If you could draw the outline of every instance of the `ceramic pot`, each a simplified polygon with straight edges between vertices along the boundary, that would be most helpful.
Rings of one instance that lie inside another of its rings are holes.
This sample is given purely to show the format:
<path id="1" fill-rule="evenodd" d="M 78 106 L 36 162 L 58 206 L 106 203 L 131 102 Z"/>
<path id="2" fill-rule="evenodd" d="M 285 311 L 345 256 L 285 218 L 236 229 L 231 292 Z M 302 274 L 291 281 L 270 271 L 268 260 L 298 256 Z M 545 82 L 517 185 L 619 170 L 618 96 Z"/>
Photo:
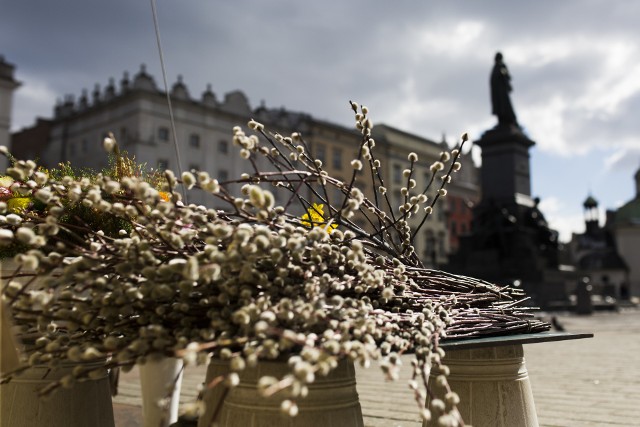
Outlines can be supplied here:
<path id="1" fill-rule="evenodd" d="M 143 412 L 143 427 L 167 427 L 178 420 L 178 411 L 183 369 L 183 360 L 175 358 L 163 358 L 158 360 L 150 360 L 143 365 L 139 366 Z"/>
<path id="2" fill-rule="evenodd" d="M 257 393 L 257 381 L 263 376 L 282 377 L 290 372 L 287 362 L 273 361 L 262 361 L 254 368 L 248 368 L 241 372 L 239 385 L 231 389 L 224 399 L 217 421 L 219 427 L 274 427 L 278 426 L 301 427 L 363 427 L 363 418 L 356 388 L 355 370 L 352 361 L 341 361 L 336 369 L 325 377 L 317 375 L 314 383 L 310 384 L 308 397 L 295 399 L 299 409 L 298 416 L 289 417 L 281 412 L 280 403 L 288 397 L 278 393 L 266 399 Z M 206 409 L 198 424 L 199 427 L 209 427 L 215 409 L 224 394 L 225 387 L 220 385 L 205 392 L 204 399 Z M 218 376 L 228 373 L 228 363 L 217 360 L 212 360 L 207 370 L 206 383 Z"/>
<path id="3" fill-rule="evenodd" d="M 103 360 L 95 362 L 63 362 L 59 369 L 52 370 L 45 366 L 38 366 L 32 367 L 14 377 L 7 383 L 0 386 L 0 427 L 7 427 L 114 427 L 114 417 L 107 371 Z M 78 382 L 69 388 L 59 388 L 47 397 L 38 396 L 38 391 L 53 381 L 57 380 L 70 373 L 77 365 L 82 365 L 87 368 L 103 370 L 102 374 L 86 381 Z"/>

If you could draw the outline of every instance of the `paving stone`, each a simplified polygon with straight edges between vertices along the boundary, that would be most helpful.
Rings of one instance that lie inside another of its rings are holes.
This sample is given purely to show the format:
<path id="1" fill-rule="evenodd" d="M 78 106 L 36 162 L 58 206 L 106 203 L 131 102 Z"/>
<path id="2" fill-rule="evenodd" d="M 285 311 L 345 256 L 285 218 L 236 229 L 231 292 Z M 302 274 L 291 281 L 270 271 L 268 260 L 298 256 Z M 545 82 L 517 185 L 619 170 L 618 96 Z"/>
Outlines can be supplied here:
<path id="1" fill-rule="evenodd" d="M 524 346 L 526 363 L 531 381 L 540 427 L 603 427 L 640 426 L 640 317 L 640 310 L 627 310 L 619 313 L 597 313 L 591 316 L 557 315 L 558 319 L 569 332 L 591 332 L 595 334 L 594 338 L 571 341 L 531 344 Z M 368 369 L 357 368 L 358 388 L 366 427 L 421 427 L 412 391 L 407 386 L 410 358 L 406 355 L 400 379 L 396 382 L 385 382 L 381 371 L 375 365 Z M 140 425 L 140 390 L 137 369 L 121 374 L 120 393 L 114 400 L 117 427 L 136 427 Z M 181 402 L 193 401 L 204 378 L 206 367 L 188 367 L 185 372 Z"/>

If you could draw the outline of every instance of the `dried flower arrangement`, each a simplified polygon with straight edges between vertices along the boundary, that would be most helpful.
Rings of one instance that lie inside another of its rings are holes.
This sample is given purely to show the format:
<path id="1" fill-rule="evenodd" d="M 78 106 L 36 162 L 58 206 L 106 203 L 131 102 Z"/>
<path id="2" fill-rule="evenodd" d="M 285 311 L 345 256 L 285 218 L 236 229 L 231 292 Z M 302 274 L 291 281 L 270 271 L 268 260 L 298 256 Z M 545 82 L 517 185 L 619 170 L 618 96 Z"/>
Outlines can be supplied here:
<path id="1" fill-rule="evenodd" d="M 148 170 L 145 164 L 139 163 L 125 152 L 120 151 L 115 143 L 108 161 L 109 165 L 98 173 L 90 169 L 73 167 L 70 162 L 60 163 L 57 167 L 49 169 L 37 167 L 34 161 L 18 162 L 11 154 L 6 153 L 12 166 L 36 168 L 31 180 L 12 170 L 8 171 L 17 178 L 8 175 L 0 176 L 0 200 L 6 204 L 6 214 L 18 214 L 28 218 L 45 217 L 47 206 L 35 194 L 39 184 L 63 180 L 71 180 L 88 182 L 93 184 L 101 177 L 105 176 L 117 181 L 125 177 L 138 177 L 158 189 L 164 177 L 158 170 Z M 129 227 L 129 223 L 121 220 L 116 216 L 94 208 L 80 198 L 80 194 L 69 194 L 65 201 L 65 214 L 60 217 L 58 221 L 71 228 L 78 226 L 78 232 L 83 228 L 94 230 L 100 229 L 108 235 L 116 236 L 120 229 Z M 6 259 L 29 249 L 21 241 L 15 241 L 11 244 L 0 246 L 0 259 Z M 161 191 L 161 197 L 168 201 L 169 194 Z M 74 238 L 72 233 L 65 238 Z M 113 140 L 112 135 L 108 140 Z"/>
<path id="2" fill-rule="evenodd" d="M 413 176 L 418 155 L 409 153 L 403 205 L 395 212 L 386 192 L 380 161 L 376 157 L 367 108 L 351 103 L 362 138 L 350 179 L 344 182 L 328 175 L 298 132 L 288 137 L 268 133 L 262 124 L 250 120 L 249 127 L 259 135 L 248 135 L 239 127 L 234 128 L 234 142 L 254 171 L 222 184 L 205 172 L 184 172 L 180 178 L 166 170 L 161 188 L 172 196 L 165 198 L 156 187 L 139 176 L 98 174 L 93 180 L 81 177 L 53 177 L 38 171 L 34 162 L 17 161 L 6 173 L 29 188 L 44 208 L 37 213 L 26 210 L 8 213 L 7 202 L 0 203 L 0 245 L 21 244 L 26 249 L 15 257 L 20 267 L 13 275 L 27 281 L 10 280 L 2 289 L 3 299 L 10 304 L 14 320 L 25 335 L 37 334 L 26 365 L 49 364 L 54 367 L 62 360 L 94 360 L 110 354 L 107 366 L 129 367 L 159 355 L 181 357 L 188 363 L 206 363 L 211 356 L 229 361 L 231 372 L 223 379 L 228 388 L 238 383 L 238 372 L 263 360 L 287 358 L 292 374 L 284 378 L 263 377 L 258 386 L 265 396 L 287 388 L 293 395 L 281 408 L 292 416 L 298 411 L 294 401 L 304 396 L 307 385 L 336 367 L 338 360 L 347 359 L 365 366 L 377 360 L 387 378 L 397 378 L 400 353 L 414 353 L 412 387 L 422 418 L 459 419 L 457 395 L 450 389 L 445 402 L 435 399 L 425 408 L 429 371 L 436 366 L 443 374 L 438 383 L 448 388 L 440 341 L 444 339 L 548 330 L 548 325 L 534 318 L 520 291 L 423 267 L 412 243 L 458 168 L 466 135 L 459 146 L 431 165 L 432 178 L 424 192 L 417 191 Z M 117 218 L 123 224 L 117 233 L 109 233 L 79 219 L 73 226 L 62 220 L 76 201 L 88 209 Z M 221 210 L 182 203 L 178 186 L 203 189 L 227 205 Z M 95 371 L 81 369 L 44 389 L 44 393 L 93 375 Z M 366 168 L 377 192 L 369 201 L 355 184 Z M 288 193 L 285 206 L 276 206 L 272 190 Z M 407 220 L 422 215 L 417 230 L 412 230 Z M 296 203 L 306 214 L 294 216 L 288 208 Z M 425 195 L 441 178 L 432 201 Z M 118 146 L 108 137 L 104 147 L 112 150 Z M 234 194 L 232 186 L 241 186 L 240 194 Z"/>

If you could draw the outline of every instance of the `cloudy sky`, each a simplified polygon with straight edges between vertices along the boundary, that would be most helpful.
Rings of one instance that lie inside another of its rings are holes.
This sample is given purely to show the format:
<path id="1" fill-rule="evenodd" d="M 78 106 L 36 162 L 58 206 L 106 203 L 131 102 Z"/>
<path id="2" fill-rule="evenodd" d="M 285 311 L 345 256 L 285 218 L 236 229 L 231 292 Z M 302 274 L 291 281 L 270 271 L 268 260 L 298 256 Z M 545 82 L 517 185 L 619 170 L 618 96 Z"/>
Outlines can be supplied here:
<path id="1" fill-rule="evenodd" d="M 502 51 L 513 79 L 512 99 L 520 123 L 538 144 L 531 150 L 532 192 L 541 198 L 543 210 L 550 222 L 566 240 L 572 231 L 583 231 L 582 202 L 591 191 L 603 208 L 614 208 L 636 195 L 632 177 L 640 165 L 640 36 L 637 26 L 640 1 L 577 0 L 522 2 L 475 0 L 448 2 L 425 1 L 379 2 L 360 0 L 324 2 L 238 0 L 225 2 L 159 0 L 158 11 L 165 58 L 170 84 L 181 73 L 193 96 L 198 97 L 210 82 L 219 99 L 227 92 L 241 88 L 255 108 L 263 99 L 267 106 L 309 112 L 315 117 L 351 126 L 352 118 L 347 102 L 350 98 L 370 106 L 371 118 L 438 141 L 444 132 L 451 141 L 466 130 L 474 139 L 497 122 L 490 109 L 488 78 L 496 50 Z M 142 62 L 161 83 L 160 65 L 149 1 L 32 0 L 4 2 L 0 16 L 0 54 L 17 66 L 17 78 L 24 83 L 14 98 L 13 130 L 32 124 L 36 116 L 49 117 L 56 99 L 68 93 L 78 96 L 83 88 L 91 90 L 96 82 L 104 86 L 111 76 L 119 80 L 125 70 L 134 75 Z"/>

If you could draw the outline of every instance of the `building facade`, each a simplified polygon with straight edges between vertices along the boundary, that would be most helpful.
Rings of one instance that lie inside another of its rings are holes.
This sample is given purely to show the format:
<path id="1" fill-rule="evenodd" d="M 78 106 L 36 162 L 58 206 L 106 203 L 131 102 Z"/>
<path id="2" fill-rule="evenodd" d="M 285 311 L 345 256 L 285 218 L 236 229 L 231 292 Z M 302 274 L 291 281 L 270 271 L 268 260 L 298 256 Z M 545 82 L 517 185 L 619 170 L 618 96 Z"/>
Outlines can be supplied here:
<path id="1" fill-rule="evenodd" d="M 471 233 L 473 222 L 473 210 L 481 199 L 481 193 L 479 183 L 480 168 L 475 165 L 470 151 L 463 154 L 459 159 L 462 166 L 460 170 L 454 177 L 448 188 L 448 195 L 446 199 L 446 213 L 450 252 L 453 254 L 458 252 L 461 239 Z"/>
<path id="2" fill-rule="evenodd" d="M 634 174 L 636 193 L 635 197 L 615 211 L 611 217 L 612 227 L 617 251 L 624 260 L 629 268 L 629 293 L 631 297 L 640 298 L 640 169 Z"/>
<path id="3" fill-rule="evenodd" d="M 20 82 L 17 81 L 14 76 L 15 66 L 9 63 L 0 54 L 0 145 L 10 148 L 10 135 L 11 119 L 13 99 L 13 92 L 20 86 Z M 4 156 L 0 156 L 0 167 L 6 167 L 8 164 Z"/>
<path id="4" fill-rule="evenodd" d="M 55 106 L 53 119 L 39 119 L 36 124 L 13 135 L 14 151 L 19 158 L 37 158 L 43 166 L 52 167 L 67 160 L 74 166 L 101 169 L 109 163 L 102 146 L 103 137 L 113 133 L 121 149 L 150 168 L 178 170 L 177 158 L 166 95 L 143 66 L 131 79 L 126 72 L 118 84 L 112 78 L 103 89 L 97 84 L 91 93 L 84 89 L 78 98 L 68 95 Z M 358 130 L 313 118 L 310 114 L 289 111 L 283 108 L 251 107 L 247 98 L 241 91 L 232 91 L 219 100 L 209 85 L 200 96 L 193 96 L 180 76 L 170 90 L 182 170 L 203 170 L 224 183 L 250 171 L 251 164 L 240 157 L 232 141 L 232 128 L 237 125 L 244 127 L 251 118 L 263 123 L 268 131 L 286 136 L 299 131 L 312 155 L 321 161 L 327 174 L 349 183 L 354 173 L 350 160 L 357 158 L 362 136 Z M 400 192 L 403 182 L 397 178 L 408 165 L 407 155 L 415 151 L 420 159 L 416 171 L 417 188 L 424 188 L 430 177 L 429 165 L 440 158 L 440 152 L 449 148 L 445 142 L 438 143 L 385 125 L 374 126 L 373 135 L 377 142 L 375 154 L 383 166 L 383 174 L 388 180 L 389 193 L 394 209 L 404 202 Z M 447 201 L 443 199 L 414 242 L 418 253 L 430 267 L 445 264 L 451 247 L 447 217 Z M 459 210 L 478 198 L 477 171 L 470 158 L 463 160 L 463 170 L 455 176 L 448 197 L 453 201 L 456 232 L 463 232 L 471 227 Z M 365 167 L 362 172 L 356 173 L 354 184 L 372 201 L 376 190 Z M 190 194 L 188 202 L 216 206 L 216 201 L 210 194 Z M 345 194 L 331 187 L 326 197 L 333 206 L 340 206 Z M 291 194 L 275 190 L 277 204 L 287 205 Z M 364 230 L 371 229 L 366 217 L 355 217 L 353 222 Z M 308 191 L 304 196 L 309 202 L 322 202 Z M 261 169 L 270 167 L 263 163 Z"/>
<path id="5" fill-rule="evenodd" d="M 572 238 L 568 245 L 572 263 L 582 275 L 588 277 L 592 292 L 597 298 L 603 298 L 606 304 L 609 297 L 618 300 L 627 300 L 629 296 L 629 268 L 618 252 L 610 220 L 601 227 L 597 200 L 590 195 L 583 203 L 585 219 L 585 233 L 572 233 Z"/>
<path id="6" fill-rule="evenodd" d="M 433 174 L 430 169 L 431 164 L 439 160 L 442 152 L 450 148 L 444 143 L 440 143 L 382 124 L 374 127 L 373 132 L 377 149 L 380 145 L 378 156 L 381 152 L 384 157 L 381 161 L 383 166 L 382 173 L 385 179 L 385 185 L 391 208 L 396 216 L 401 216 L 399 207 L 407 202 L 411 196 L 419 194 L 425 190 L 431 181 Z M 450 251 L 449 236 L 447 226 L 447 196 L 438 201 L 422 228 L 417 229 L 426 213 L 422 210 L 410 218 L 408 222 L 415 237 L 414 244 L 416 252 L 427 267 L 436 268 L 443 265 L 447 262 Z M 404 170 L 409 168 L 410 163 L 407 156 L 412 152 L 416 153 L 418 158 L 413 171 L 412 177 L 416 182 L 416 189 L 409 189 L 408 195 L 402 194 L 402 188 L 407 188 L 408 178 L 403 174 Z M 436 177 L 426 194 L 428 198 L 428 204 L 433 200 L 441 182 Z"/>

